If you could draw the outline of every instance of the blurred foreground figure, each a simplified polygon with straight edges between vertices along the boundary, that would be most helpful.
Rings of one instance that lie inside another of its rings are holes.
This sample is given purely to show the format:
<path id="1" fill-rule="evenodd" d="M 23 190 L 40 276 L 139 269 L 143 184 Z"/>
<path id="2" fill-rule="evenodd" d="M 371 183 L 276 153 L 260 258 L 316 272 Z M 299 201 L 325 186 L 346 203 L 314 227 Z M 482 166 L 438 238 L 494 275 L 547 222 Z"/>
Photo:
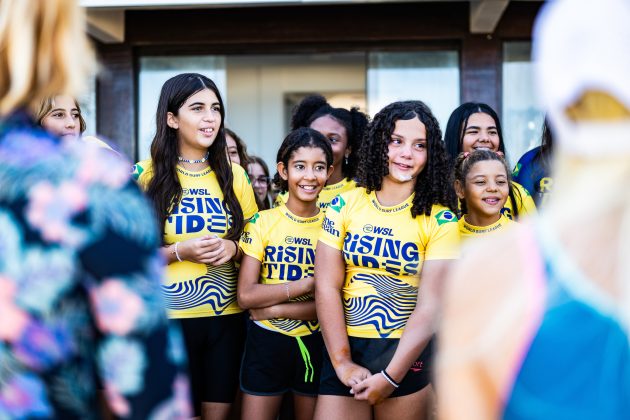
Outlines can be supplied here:
<path id="1" fill-rule="evenodd" d="M 159 237 L 148 204 L 128 175 L 128 165 L 113 154 L 81 142 L 63 142 L 37 125 L 34 118 L 42 100 L 53 93 L 77 94 L 94 62 L 84 34 L 83 15 L 73 0 L 0 0 L 0 419 L 44 418 L 83 419 L 100 418 L 106 410 L 122 418 L 184 418 L 190 415 L 187 377 L 182 370 L 185 360 L 177 331 L 169 330 L 159 289 L 161 265 L 157 252 Z M 98 402 L 101 389 L 108 399 L 108 410 L 100 409 Z"/>
<path id="2" fill-rule="evenodd" d="M 468 250 L 454 272 L 447 288 L 439 358 L 438 389 L 441 417 L 447 419 L 627 419 L 630 412 L 630 362 L 629 339 L 630 309 L 630 102 L 630 2 L 623 0 L 561 0 L 546 5 L 535 27 L 534 49 L 539 91 L 558 141 L 554 168 L 556 176 L 554 194 L 538 218 L 510 229 Z"/>

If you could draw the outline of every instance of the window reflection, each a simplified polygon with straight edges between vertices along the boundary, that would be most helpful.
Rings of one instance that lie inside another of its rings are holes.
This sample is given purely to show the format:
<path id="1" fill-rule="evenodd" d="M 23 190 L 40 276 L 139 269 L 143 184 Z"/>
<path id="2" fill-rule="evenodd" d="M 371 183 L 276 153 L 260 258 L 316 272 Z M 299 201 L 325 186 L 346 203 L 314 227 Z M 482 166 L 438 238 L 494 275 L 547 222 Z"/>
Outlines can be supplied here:
<path id="1" fill-rule="evenodd" d="M 368 100 L 368 111 L 372 116 L 386 105 L 394 101 L 414 99 L 423 101 L 429 106 L 440 123 L 442 130 L 444 130 L 450 114 L 460 103 L 460 82 L 458 53 L 454 51 L 422 51 L 420 52 L 385 52 L 369 53 L 368 60 L 367 94 Z"/>
<path id="2" fill-rule="evenodd" d="M 540 145 L 543 120 L 543 113 L 538 104 L 535 93 L 533 73 L 533 64 L 531 60 L 531 42 L 505 42 L 504 47 L 503 78 L 502 85 L 503 98 L 502 107 L 502 126 L 507 149 L 509 153 L 508 158 L 513 167 L 521 156 L 528 150 Z"/>

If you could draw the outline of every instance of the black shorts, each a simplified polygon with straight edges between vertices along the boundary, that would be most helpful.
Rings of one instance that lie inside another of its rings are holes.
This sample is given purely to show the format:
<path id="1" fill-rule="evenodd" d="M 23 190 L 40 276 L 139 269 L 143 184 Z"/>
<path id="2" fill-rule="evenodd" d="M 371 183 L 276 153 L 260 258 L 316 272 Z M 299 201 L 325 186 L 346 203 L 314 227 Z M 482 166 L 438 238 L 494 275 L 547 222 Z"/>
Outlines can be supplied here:
<path id="1" fill-rule="evenodd" d="M 301 337 L 291 337 L 278 332 L 271 331 L 257 325 L 252 322 L 248 330 L 241 370 L 240 380 L 242 391 L 248 394 L 263 396 L 280 395 L 290 391 L 300 395 L 313 396 L 318 395 L 323 350 L 323 340 L 319 332 Z"/>
<path id="2" fill-rule="evenodd" d="M 238 378 L 244 341 L 244 334 L 243 313 L 236 314 L 196 318 L 175 319 L 181 326 L 187 352 L 190 379 L 196 416 L 200 414 L 201 402 L 209 402 L 232 403 L 238 389 Z"/>
<path id="3" fill-rule="evenodd" d="M 397 347 L 399 339 L 389 339 L 369 338 L 349 337 L 351 356 L 353 362 L 368 369 L 372 374 L 376 374 L 387 367 L 393 356 Z M 398 397 L 414 393 L 426 387 L 431 382 L 431 364 L 433 356 L 433 339 L 431 339 L 422 353 L 400 383 L 399 387 L 389 397 Z M 350 390 L 338 379 L 327 351 L 324 353 L 319 395 L 333 395 L 351 397 Z"/>

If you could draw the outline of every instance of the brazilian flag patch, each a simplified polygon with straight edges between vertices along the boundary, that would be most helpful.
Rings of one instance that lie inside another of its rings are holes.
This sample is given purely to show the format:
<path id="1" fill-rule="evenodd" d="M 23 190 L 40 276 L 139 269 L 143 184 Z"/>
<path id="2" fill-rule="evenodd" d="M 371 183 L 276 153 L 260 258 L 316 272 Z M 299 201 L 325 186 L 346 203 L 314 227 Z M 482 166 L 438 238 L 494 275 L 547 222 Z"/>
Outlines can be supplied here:
<path id="1" fill-rule="evenodd" d="M 438 223 L 438 225 L 440 225 L 451 222 L 457 222 L 457 218 L 454 213 L 449 210 L 443 210 L 436 214 L 435 217 Z"/>
<path id="2" fill-rule="evenodd" d="M 517 164 L 513 171 L 512 175 L 513 177 L 517 177 L 520 171 L 522 166 L 521 163 L 517 163 Z"/>
<path id="3" fill-rule="evenodd" d="M 132 175 L 133 179 L 137 181 L 142 173 L 144 172 L 144 168 L 143 168 L 137 164 L 136 163 L 133 167 Z"/>
<path id="4" fill-rule="evenodd" d="M 251 218 L 249 221 L 249 223 L 255 224 L 258 218 L 260 217 L 259 213 L 255 213 Z"/>
<path id="5" fill-rule="evenodd" d="M 334 210 L 339 213 L 342 208 L 344 207 L 346 203 L 343 198 L 339 195 L 338 194 L 331 202 L 329 208 Z"/>

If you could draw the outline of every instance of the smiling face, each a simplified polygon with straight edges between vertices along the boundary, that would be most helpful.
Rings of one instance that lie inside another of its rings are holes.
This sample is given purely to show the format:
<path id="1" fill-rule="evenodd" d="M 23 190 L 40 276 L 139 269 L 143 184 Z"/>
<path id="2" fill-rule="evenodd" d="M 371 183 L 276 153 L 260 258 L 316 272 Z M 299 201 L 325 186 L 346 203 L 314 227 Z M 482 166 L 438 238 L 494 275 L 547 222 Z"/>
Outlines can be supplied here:
<path id="1" fill-rule="evenodd" d="M 324 135 L 330 142 L 333 153 L 333 166 L 341 171 L 343 161 L 345 157 L 349 156 L 350 152 L 348 148 L 348 137 L 346 129 L 343 125 L 329 115 L 325 115 L 316 119 L 310 124 L 310 128 L 314 129 Z"/>
<path id="2" fill-rule="evenodd" d="M 473 113 L 468 119 L 465 127 L 463 127 L 462 152 L 471 152 L 476 149 L 481 148 L 486 148 L 496 152 L 499 150 L 500 140 L 496 123 L 490 115 L 483 113 Z"/>
<path id="3" fill-rule="evenodd" d="M 220 103 L 215 93 L 209 89 L 206 88 L 190 96 L 179 109 L 177 115 L 168 111 L 167 120 L 167 124 L 177 131 L 178 144 L 180 156 L 190 159 L 196 159 L 204 156 L 217 137 L 221 124 Z"/>
<path id="4" fill-rule="evenodd" d="M 41 121 L 42 127 L 52 134 L 62 138 L 68 138 L 72 139 L 80 137 L 80 113 L 73 98 L 67 95 L 60 95 L 55 97 L 52 103 L 52 108 Z"/>
<path id="5" fill-rule="evenodd" d="M 389 173 L 386 178 L 397 183 L 402 183 L 415 182 L 415 178 L 419 175 L 426 165 L 428 157 L 427 152 L 426 127 L 417 117 L 407 120 L 397 120 L 388 145 L 388 165 Z"/>
<path id="6" fill-rule="evenodd" d="M 487 220 L 489 224 L 497 221 L 501 214 L 501 210 L 504 206 L 509 195 L 509 181 L 505 166 L 501 161 L 495 160 L 484 160 L 476 163 L 470 168 L 467 175 L 463 186 L 457 181 L 455 185 L 456 191 L 459 198 L 465 200 L 467 209 L 467 214 L 472 215 L 475 220 Z"/>
<path id="7" fill-rule="evenodd" d="M 315 203 L 320 192 L 325 185 L 329 176 L 332 171 L 332 167 L 327 166 L 325 151 L 318 147 L 300 147 L 292 153 L 286 168 L 283 162 L 278 162 L 278 172 L 283 179 L 288 182 L 289 200 L 297 200 L 303 203 Z"/>

